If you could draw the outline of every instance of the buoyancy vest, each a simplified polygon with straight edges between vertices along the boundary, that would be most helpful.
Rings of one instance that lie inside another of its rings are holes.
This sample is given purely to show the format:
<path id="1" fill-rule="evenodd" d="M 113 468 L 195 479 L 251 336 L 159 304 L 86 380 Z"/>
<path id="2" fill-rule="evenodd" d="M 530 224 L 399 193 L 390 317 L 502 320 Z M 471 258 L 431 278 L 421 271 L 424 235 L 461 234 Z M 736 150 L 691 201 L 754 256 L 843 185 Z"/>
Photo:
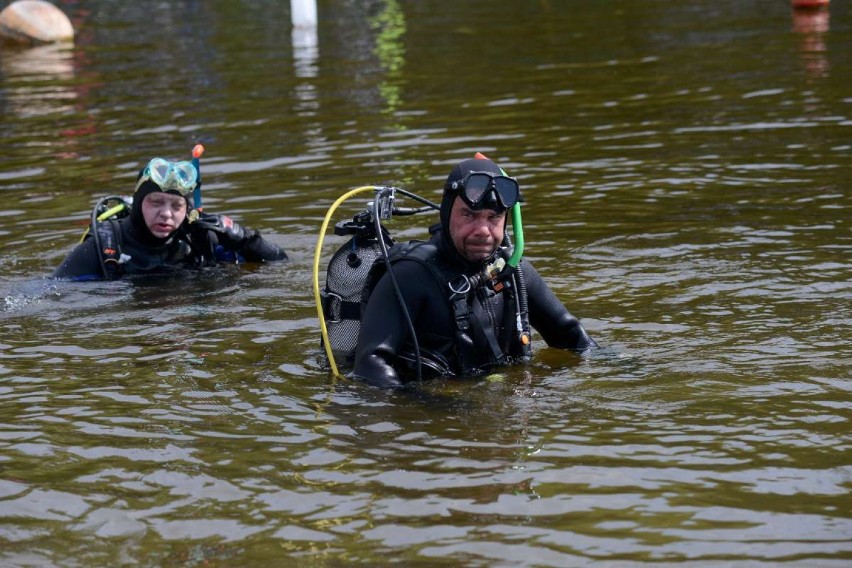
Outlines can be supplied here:
<path id="1" fill-rule="evenodd" d="M 428 337 L 429 344 L 438 349 L 430 355 L 456 368 L 456 373 L 464 376 L 481 374 L 490 368 L 507 364 L 514 361 L 526 361 L 530 359 L 529 332 L 529 320 L 526 308 L 526 288 L 523 282 L 523 273 L 520 269 L 512 276 L 511 285 L 503 286 L 499 293 L 503 294 L 502 302 L 495 301 L 497 294 L 477 276 L 469 277 L 443 260 L 438 248 L 430 242 L 414 241 L 395 245 L 387 252 L 391 265 L 404 261 L 415 262 L 426 268 L 441 294 L 447 301 L 455 327 L 444 335 Z M 361 311 L 363 312 L 378 281 L 388 271 L 384 259 L 376 259 L 367 275 L 361 297 Z M 494 306 L 502 307 L 502 313 L 496 313 Z"/>
<path id="2" fill-rule="evenodd" d="M 126 235 L 126 222 L 112 218 L 96 222 L 96 236 L 90 230 L 86 238 L 95 238 L 105 279 L 112 280 L 137 272 L 147 272 L 158 268 L 211 266 L 216 264 L 216 256 L 208 239 L 202 238 L 204 234 L 187 234 L 179 228 L 171 241 L 164 246 L 161 255 L 152 255 L 150 248 L 136 242 L 130 235 Z"/>

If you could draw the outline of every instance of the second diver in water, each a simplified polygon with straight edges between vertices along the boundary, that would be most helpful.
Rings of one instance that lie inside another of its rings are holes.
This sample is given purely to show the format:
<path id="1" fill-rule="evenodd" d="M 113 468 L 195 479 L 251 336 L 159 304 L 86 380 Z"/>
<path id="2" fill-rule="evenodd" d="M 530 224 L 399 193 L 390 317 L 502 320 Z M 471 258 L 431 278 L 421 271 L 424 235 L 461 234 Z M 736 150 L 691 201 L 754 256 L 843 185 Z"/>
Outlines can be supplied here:
<path id="1" fill-rule="evenodd" d="M 211 266 L 221 262 L 259 262 L 285 260 L 288 256 L 280 247 L 263 239 L 257 231 L 239 225 L 228 216 L 205 213 L 194 207 L 191 199 L 193 192 L 200 188 L 200 178 L 197 163 L 188 161 L 171 162 L 161 158 L 154 158 L 139 172 L 131 204 L 117 207 L 117 213 L 101 220 L 94 219 L 83 241 L 74 248 L 52 274 L 56 278 L 75 280 L 112 280 L 123 276 L 168 272 L 181 269 Z"/>

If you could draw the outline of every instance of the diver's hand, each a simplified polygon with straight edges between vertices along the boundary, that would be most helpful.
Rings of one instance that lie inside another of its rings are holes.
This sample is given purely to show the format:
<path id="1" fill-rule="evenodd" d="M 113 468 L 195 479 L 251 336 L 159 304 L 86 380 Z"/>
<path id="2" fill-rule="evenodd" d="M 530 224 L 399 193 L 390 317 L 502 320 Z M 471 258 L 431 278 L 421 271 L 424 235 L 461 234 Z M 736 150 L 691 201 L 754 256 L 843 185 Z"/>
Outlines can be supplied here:
<path id="1" fill-rule="evenodd" d="M 215 232 L 220 243 L 227 248 L 237 250 L 243 246 L 250 237 L 250 231 L 247 231 L 229 217 L 225 215 L 202 213 L 195 222 L 196 226 Z"/>

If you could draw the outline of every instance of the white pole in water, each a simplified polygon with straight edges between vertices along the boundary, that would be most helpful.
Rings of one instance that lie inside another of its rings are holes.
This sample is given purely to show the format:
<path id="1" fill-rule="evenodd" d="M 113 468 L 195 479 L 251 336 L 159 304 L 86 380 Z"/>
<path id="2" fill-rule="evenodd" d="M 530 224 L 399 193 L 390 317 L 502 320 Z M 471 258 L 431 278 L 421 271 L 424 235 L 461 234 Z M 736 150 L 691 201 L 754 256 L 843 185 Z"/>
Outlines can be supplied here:
<path id="1" fill-rule="evenodd" d="M 291 8 L 292 29 L 291 33 L 292 37 L 294 61 L 297 77 L 316 77 L 316 64 L 318 53 L 318 41 L 317 18 L 316 0 L 290 0 Z"/>
<path id="2" fill-rule="evenodd" d="M 291 8 L 291 17 L 293 26 L 297 28 L 306 27 L 315 27 L 317 24 L 317 15 L 316 0 L 290 0 Z"/>

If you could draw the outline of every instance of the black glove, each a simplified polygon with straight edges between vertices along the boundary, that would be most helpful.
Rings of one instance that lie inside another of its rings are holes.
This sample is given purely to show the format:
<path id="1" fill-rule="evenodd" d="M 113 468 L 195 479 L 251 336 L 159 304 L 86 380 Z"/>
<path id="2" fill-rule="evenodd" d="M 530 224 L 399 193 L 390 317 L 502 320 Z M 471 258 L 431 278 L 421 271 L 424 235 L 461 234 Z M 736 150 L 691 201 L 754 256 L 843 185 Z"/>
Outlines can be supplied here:
<path id="1" fill-rule="evenodd" d="M 212 231 L 216 234 L 218 242 L 230 250 L 240 250 L 252 236 L 254 232 L 245 230 L 228 216 L 205 213 L 201 213 L 199 217 L 194 224 L 198 227 Z"/>

